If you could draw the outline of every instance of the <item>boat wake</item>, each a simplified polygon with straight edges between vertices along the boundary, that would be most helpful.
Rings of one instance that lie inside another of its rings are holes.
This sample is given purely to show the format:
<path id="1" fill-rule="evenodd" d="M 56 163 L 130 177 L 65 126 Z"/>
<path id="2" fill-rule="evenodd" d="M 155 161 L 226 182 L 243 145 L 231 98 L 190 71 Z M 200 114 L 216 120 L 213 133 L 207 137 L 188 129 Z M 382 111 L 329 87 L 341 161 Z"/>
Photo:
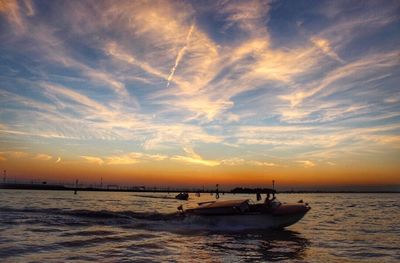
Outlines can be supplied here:
<path id="1" fill-rule="evenodd" d="M 63 227 L 64 226 L 93 226 L 97 225 L 110 226 L 115 226 L 123 228 L 129 228 L 176 232 L 197 231 L 207 230 L 218 231 L 242 231 L 246 227 L 239 224 L 222 224 L 214 221 L 207 218 L 194 216 L 186 216 L 179 212 L 169 213 L 147 212 L 120 211 L 102 210 L 72 209 L 50 208 L 23 208 L 19 209 L 7 207 L 0 207 L 0 223 L 12 225 L 20 224 Z"/>
<path id="2" fill-rule="evenodd" d="M 18 209 L 6 207 L 0 207 L 0 222 L 5 224 L 24 223 L 34 224 L 63 225 L 61 224 L 70 225 L 123 225 L 150 222 L 164 222 L 181 220 L 182 218 L 181 214 L 177 213 L 170 213 L 144 212 L 122 211 L 99 210 L 73 209 L 47 208 L 28 208 Z"/>
<path id="3" fill-rule="evenodd" d="M 176 198 L 172 196 L 165 196 L 149 195 L 132 195 L 132 196 L 144 198 L 148 198 L 161 199 L 168 199 L 175 200 Z"/>

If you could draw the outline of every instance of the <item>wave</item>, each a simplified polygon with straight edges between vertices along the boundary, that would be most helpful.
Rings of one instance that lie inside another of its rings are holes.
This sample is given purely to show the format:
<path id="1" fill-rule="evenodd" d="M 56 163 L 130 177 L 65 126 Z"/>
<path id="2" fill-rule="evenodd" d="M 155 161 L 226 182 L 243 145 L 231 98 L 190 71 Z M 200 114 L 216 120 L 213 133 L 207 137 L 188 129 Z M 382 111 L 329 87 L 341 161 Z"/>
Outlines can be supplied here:
<path id="1" fill-rule="evenodd" d="M 146 198 L 162 199 L 165 199 L 176 200 L 176 198 L 171 196 L 165 196 L 149 195 L 133 195 L 131 196 Z"/>
<path id="2" fill-rule="evenodd" d="M 30 213 L 34 214 L 59 215 L 77 217 L 83 218 L 104 219 L 142 219 L 154 221 L 167 220 L 180 218 L 181 214 L 177 212 L 171 213 L 146 212 L 122 211 L 101 210 L 97 210 L 78 209 L 74 210 L 57 208 L 25 208 L 19 209 L 7 207 L 0 207 L 0 213 L 21 213 L 23 214 Z"/>

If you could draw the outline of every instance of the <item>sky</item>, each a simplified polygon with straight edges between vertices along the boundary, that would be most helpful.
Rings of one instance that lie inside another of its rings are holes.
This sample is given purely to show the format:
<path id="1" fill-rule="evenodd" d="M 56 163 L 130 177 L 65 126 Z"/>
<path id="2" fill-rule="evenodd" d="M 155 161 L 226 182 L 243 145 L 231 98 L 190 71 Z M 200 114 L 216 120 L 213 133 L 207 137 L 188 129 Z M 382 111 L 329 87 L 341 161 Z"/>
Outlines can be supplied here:
<path id="1" fill-rule="evenodd" d="M 78 178 L 83 182 L 99 182 L 101 178 L 110 183 L 175 186 L 182 185 L 269 186 L 274 179 L 280 186 L 367 185 L 400 185 L 400 1 L 148 1 L 24 1 L 0 0 L 0 168 L 7 171 L 7 177 L 22 180 L 48 180 L 54 182 L 69 182 Z"/>

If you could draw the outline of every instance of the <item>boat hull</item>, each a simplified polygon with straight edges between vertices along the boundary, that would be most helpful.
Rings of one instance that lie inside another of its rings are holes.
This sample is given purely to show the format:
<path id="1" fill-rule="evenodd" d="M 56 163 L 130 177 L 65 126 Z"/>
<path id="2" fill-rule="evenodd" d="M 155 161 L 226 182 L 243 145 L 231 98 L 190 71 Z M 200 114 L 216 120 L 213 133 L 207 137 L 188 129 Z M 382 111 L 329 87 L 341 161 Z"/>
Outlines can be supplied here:
<path id="1" fill-rule="evenodd" d="M 307 212 L 301 212 L 293 214 L 285 215 L 275 215 L 263 213 L 257 213 L 251 214 L 251 213 L 231 215 L 196 215 L 192 214 L 187 216 L 187 220 L 195 221 L 196 223 L 223 228 L 248 229 L 278 229 L 282 228 L 287 227 L 296 223 L 302 219 Z"/>

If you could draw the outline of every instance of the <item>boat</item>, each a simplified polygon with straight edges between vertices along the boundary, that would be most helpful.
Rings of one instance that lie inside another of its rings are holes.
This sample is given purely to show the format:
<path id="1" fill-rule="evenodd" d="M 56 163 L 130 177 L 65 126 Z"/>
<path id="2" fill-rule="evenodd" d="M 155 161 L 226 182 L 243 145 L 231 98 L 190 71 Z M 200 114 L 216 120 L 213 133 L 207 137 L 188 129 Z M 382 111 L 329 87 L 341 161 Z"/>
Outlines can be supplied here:
<path id="1" fill-rule="evenodd" d="M 181 200 L 188 200 L 189 196 L 190 195 L 186 192 L 182 192 L 175 196 L 176 199 Z"/>
<path id="2" fill-rule="evenodd" d="M 180 206 L 180 208 L 185 216 L 191 218 L 198 218 L 213 225 L 236 227 L 243 229 L 278 229 L 290 226 L 301 220 L 304 216 L 311 208 L 307 203 L 288 204 L 279 202 L 276 198 L 270 200 L 268 199 L 263 203 L 254 203 L 249 199 L 233 200 L 217 201 L 213 201 L 198 203 L 198 207 L 184 210 Z"/>

